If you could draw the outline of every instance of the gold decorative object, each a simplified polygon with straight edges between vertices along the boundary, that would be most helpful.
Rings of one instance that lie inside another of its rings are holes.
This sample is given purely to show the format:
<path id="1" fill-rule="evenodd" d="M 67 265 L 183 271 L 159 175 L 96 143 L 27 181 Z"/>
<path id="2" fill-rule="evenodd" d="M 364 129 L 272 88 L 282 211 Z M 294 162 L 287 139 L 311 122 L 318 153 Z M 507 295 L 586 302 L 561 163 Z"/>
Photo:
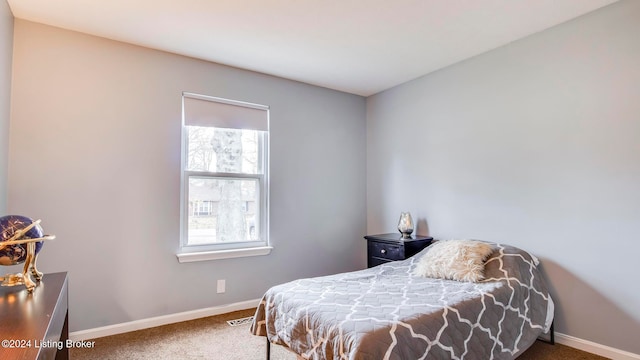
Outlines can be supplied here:
<path id="1" fill-rule="evenodd" d="M 25 285 L 29 293 L 32 292 L 36 285 L 31 276 L 39 282 L 43 275 L 43 273 L 37 270 L 36 263 L 37 257 L 43 245 L 44 241 L 55 239 L 55 235 L 43 235 L 43 231 L 39 224 L 41 220 L 33 220 L 27 217 L 18 215 L 9 215 L 0 217 L 0 265 L 6 266 L 19 264 L 24 262 L 23 273 L 10 274 L 0 277 L 1 285 L 6 286 Z"/>

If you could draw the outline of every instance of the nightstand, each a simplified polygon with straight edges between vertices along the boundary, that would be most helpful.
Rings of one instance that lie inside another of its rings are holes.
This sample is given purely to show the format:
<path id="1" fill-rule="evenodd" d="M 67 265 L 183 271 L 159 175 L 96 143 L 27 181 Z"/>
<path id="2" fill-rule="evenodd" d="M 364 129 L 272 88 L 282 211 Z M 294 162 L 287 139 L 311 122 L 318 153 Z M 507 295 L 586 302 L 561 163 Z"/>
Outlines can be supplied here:
<path id="1" fill-rule="evenodd" d="M 398 233 L 368 235 L 363 237 L 367 240 L 368 266 L 370 268 L 388 262 L 406 259 L 416 254 L 431 244 L 433 238 L 425 236 L 413 235 L 409 238 L 405 239 Z"/>

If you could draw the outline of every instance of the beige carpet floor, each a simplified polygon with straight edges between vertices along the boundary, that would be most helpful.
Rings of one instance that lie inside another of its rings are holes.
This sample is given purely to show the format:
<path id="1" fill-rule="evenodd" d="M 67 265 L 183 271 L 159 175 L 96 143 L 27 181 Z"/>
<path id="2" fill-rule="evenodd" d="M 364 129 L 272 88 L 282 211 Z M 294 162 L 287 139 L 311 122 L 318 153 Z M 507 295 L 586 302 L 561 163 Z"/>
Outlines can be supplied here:
<path id="1" fill-rule="evenodd" d="M 95 349 L 71 349 L 70 356 L 71 360 L 108 359 L 139 359 L 143 360 L 180 359 L 235 360 L 265 360 L 266 346 L 266 338 L 250 335 L 249 324 L 231 327 L 225 321 L 252 316 L 255 310 L 251 309 L 231 313 L 163 326 L 117 335 L 95 339 Z M 605 358 L 558 344 L 551 345 L 538 341 L 519 358 L 523 360 L 549 360 L 553 359 L 572 360 L 601 360 Z M 280 346 L 271 345 L 271 360 L 296 360 L 296 356 Z"/>

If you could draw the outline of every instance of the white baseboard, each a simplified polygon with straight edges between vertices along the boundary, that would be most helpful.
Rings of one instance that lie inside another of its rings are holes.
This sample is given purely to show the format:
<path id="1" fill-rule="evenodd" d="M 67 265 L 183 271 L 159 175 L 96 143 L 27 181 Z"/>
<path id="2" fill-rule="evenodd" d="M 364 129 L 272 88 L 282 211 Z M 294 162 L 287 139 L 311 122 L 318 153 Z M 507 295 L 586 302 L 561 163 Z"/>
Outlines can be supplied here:
<path id="1" fill-rule="evenodd" d="M 607 346 L 560 333 L 555 333 L 555 338 L 556 342 L 567 346 L 615 360 L 640 360 L 640 354 L 635 354 Z"/>
<path id="2" fill-rule="evenodd" d="M 201 309 L 139 320 L 91 329 L 72 332 L 69 335 L 69 339 L 76 341 L 80 341 L 119 334 L 154 327 L 216 315 L 257 307 L 261 299 L 256 299 L 220 306 Z"/>

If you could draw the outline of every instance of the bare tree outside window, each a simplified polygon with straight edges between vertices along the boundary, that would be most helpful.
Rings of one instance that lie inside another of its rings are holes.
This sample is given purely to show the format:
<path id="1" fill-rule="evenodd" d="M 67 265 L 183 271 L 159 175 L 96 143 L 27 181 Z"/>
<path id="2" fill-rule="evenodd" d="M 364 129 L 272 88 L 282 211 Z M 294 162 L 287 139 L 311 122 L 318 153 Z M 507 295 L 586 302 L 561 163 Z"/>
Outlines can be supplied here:
<path id="1" fill-rule="evenodd" d="M 256 214 L 257 206 L 257 182 L 251 179 L 235 179 L 231 177 L 212 179 L 208 177 L 190 176 L 189 181 L 189 203 L 190 213 L 188 225 L 189 242 L 193 244 L 203 244 L 217 242 L 235 242 L 256 240 L 257 230 Z M 188 147 L 187 169 L 194 171 L 211 172 L 219 174 L 259 174 L 258 163 L 258 131 L 192 126 L 187 126 Z M 211 209 L 203 212 L 202 209 Z"/>
<path id="2" fill-rule="evenodd" d="M 245 233 L 246 223 L 244 212 L 242 208 L 242 197 L 241 182 L 238 180 L 227 180 L 229 181 L 219 182 L 220 190 L 220 198 L 218 204 L 218 222 L 216 230 L 217 241 L 222 242 L 244 240 L 246 237 Z M 216 172 L 233 173 L 241 173 L 242 169 L 242 149 L 241 132 L 236 130 L 220 129 L 216 129 L 211 142 L 217 158 L 216 167 Z"/>

